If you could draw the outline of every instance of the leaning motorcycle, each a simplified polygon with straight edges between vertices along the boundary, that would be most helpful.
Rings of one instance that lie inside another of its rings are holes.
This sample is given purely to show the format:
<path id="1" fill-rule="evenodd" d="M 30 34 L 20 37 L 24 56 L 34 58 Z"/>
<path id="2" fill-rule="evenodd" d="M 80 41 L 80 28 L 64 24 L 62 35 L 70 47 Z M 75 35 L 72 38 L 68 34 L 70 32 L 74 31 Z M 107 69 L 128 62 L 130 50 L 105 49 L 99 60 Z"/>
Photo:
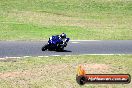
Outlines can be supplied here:
<path id="1" fill-rule="evenodd" d="M 63 51 L 64 49 L 65 46 L 66 48 L 68 41 L 69 43 L 70 38 L 65 38 L 65 40 L 60 40 L 58 36 L 51 36 L 53 37 L 49 38 L 48 43 L 46 44 L 42 47 L 42 51 L 48 50 L 53 51 Z"/>

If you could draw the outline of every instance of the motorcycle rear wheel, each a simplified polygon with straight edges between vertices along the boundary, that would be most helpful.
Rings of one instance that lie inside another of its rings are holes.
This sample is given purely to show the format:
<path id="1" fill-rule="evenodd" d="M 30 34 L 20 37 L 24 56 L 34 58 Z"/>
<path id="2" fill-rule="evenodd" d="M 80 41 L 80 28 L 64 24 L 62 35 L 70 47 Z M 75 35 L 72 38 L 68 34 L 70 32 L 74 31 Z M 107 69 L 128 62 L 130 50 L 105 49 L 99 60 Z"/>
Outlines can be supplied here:
<path id="1" fill-rule="evenodd" d="M 64 48 L 59 48 L 55 51 L 60 51 L 60 52 L 64 51 Z"/>

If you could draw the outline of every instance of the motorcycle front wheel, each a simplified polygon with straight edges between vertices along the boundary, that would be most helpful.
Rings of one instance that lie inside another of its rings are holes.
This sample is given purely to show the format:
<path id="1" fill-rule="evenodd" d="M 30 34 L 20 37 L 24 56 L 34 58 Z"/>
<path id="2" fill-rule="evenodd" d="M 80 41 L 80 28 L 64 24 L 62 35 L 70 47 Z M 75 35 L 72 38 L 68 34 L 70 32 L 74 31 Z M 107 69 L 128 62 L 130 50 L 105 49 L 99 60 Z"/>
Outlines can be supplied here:
<path id="1" fill-rule="evenodd" d="M 48 49 L 48 44 L 44 45 L 41 49 L 43 51 L 44 51 Z"/>

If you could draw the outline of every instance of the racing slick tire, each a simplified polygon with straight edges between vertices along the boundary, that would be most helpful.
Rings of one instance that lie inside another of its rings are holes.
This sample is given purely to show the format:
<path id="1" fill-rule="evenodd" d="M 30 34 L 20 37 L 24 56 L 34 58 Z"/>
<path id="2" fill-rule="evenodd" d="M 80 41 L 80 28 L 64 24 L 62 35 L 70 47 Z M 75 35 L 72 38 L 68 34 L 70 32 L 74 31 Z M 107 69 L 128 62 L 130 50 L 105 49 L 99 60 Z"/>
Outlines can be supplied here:
<path id="1" fill-rule="evenodd" d="M 41 49 L 43 51 L 44 51 L 48 49 L 48 44 L 44 45 Z"/>

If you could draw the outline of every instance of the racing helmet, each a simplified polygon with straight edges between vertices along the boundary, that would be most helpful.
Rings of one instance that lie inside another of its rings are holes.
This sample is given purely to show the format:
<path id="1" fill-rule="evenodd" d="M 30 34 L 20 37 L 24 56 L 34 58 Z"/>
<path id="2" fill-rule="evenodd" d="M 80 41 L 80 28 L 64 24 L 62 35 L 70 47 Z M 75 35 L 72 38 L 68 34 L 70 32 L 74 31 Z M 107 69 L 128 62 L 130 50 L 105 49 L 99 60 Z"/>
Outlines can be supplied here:
<path id="1" fill-rule="evenodd" d="M 66 38 L 66 34 L 64 33 L 63 33 L 59 36 L 63 39 Z"/>

